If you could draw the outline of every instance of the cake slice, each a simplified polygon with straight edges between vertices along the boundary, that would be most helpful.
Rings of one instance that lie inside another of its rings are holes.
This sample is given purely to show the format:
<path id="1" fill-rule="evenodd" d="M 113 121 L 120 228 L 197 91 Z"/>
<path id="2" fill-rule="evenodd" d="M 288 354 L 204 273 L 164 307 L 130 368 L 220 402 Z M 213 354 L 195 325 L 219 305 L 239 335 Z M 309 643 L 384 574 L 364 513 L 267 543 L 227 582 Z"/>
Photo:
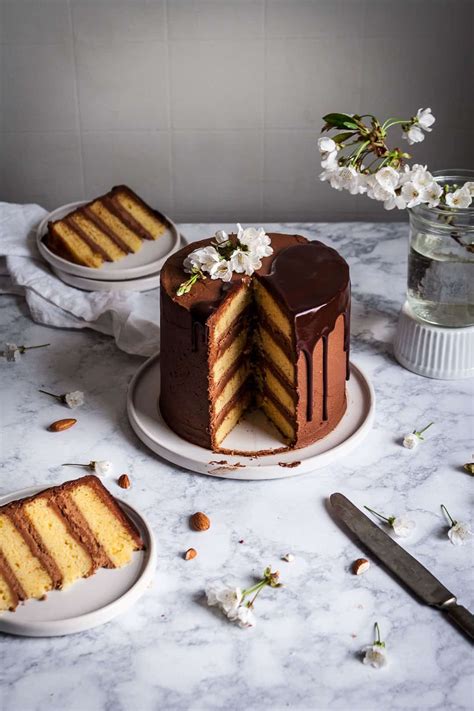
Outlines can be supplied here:
<path id="1" fill-rule="evenodd" d="M 79 578 L 91 576 L 99 567 L 117 568 L 129 564 L 133 552 L 144 548 L 139 532 L 97 477 L 90 475 L 45 490 L 34 496 L 12 502 L 0 508 L 0 611 L 14 610 L 20 601 L 32 598 L 39 599 L 50 590 L 67 587 Z"/>
<path id="2" fill-rule="evenodd" d="M 46 245 L 53 252 L 69 261 L 85 266 L 97 268 L 108 262 L 118 261 L 128 254 L 139 251 L 144 240 L 157 240 L 166 229 L 166 219 L 151 208 L 127 186 L 122 185 L 113 188 L 110 192 L 69 213 L 64 219 L 48 223 L 48 232 L 44 239 Z"/>

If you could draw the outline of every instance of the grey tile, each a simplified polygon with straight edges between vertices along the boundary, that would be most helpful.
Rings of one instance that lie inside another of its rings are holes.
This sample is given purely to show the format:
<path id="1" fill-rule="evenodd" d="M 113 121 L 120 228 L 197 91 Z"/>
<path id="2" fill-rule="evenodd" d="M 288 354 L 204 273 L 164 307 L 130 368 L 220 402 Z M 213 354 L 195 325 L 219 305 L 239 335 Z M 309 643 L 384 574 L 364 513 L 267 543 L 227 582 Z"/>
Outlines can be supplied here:
<path id="1" fill-rule="evenodd" d="M 166 17 L 164 9 L 164 0 L 101 0 L 72 0 L 72 8 L 73 26 L 76 37 L 84 42 L 93 43 L 100 43 L 118 40 L 147 42 L 152 41 L 163 41 L 166 37 Z"/>
<path id="2" fill-rule="evenodd" d="M 234 39 L 240 37 L 246 39 L 263 36 L 263 16 L 264 0 L 172 0 L 168 4 L 169 37 L 173 39 Z"/>
<path id="3" fill-rule="evenodd" d="M 423 37 L 438 38 L 442 43 L 448 35 L 456 34 L 460 38 L 467 39 L 468 35 L 472 36 L 474 5 L 471 0 L 396 0 L 366 0 L 364 28 L 365 36 L 391 38 L 403 45 L 408 45 L 412 38 Z"/>
<path id="4" fill-rule="evenodd" d="M 322 124 L 321 117 L 329 111 L 341 111 L 358 112 L 360 104 L 361 65 L 361 51 L 360 40 L 356 38 L 348 38 L 342 44 L 329 39 L 310 39 L 268 40 L 265 61 L 265 126 L 269 128 L 320 128 Z"/>
<path id="5" fill-rule="evenodd" d="M 167 61 L 166 44 L 158 42 L 147 43 L 125 42 L 115 42 L 102 45 L 92 45 L 78 40 L 76 47 L 81 127 L 85 129 L 145 129 L 168 128 L 167 83 Z"/>
<path id="6" fill-rule="evenodd" d="M 70 22 L 68 0 L 1 0 L 0 5 L 0 42 L 15 44 L 20 43 L 46 43 L 63 42 L 70 36 Z"/>
<path id="7" fill-rule="evenodd" d="M 21 45 L 4 45 L 0 48 L 2 53 L 3 105 L 2 116 L 4 130 L 62 130 L 75 129 L 77 125 L 76 104 L 74 89 L 74 66 L 71 44 L 31 45 Z"/>
<path id="8" fill-rule="evenodd" d="M 253 128 L 261 126 L 263 121 L 263 44 L 256 40 L 239 40 L 221 41 L 172 42 L 170 46 L 170 73 L 172 122 L 173 128 L 211 129 L 220 128 Z"/>
<path id="9" fill-rule="evenodd" d="M 168 132 L 107 131 L 109 132 L 83 132 L 83 157 L 86 194 L 91 197 L 107 191 L 117 184 L 126 184 L 153 206 L 169 214 L 171 209 L 171 194 L 170 187 L 171 181 L 169 156 L 170 150 Z"/>
<path id="10" fill-rule="evenodd" d="M 77 133 L 65 132 L 43 132 L 13 133 L 2 133 L 1 147 L 2 155 L 0 160 L 5 172 L 5 192 L 2 199 L 14 202 L 37 202 L 47 209 L 53 209 L 63 204 L 83 199 L 79 138 Z"/>
<path id="11" fill-rule="evenodd" d="M 268 0 L 266 12 L 266 35 L 271 38 L 278 37 L 288 38 L 293 37 L 351 37 L 361 34 L 363 25 L 365 0 Z"/>
<path id="12" fill-rule="evenodd" d="M 191 219 L 210 221 L 225 219 L 232 222 L 246 220 L 248 215 L 260 214 L 261 191 L 262 152 L 261 133 L 256 131 L 198 132 L 193 131 L 183 132 L 173 132 L 173 172 L 175 211 L 177 219 L 182 219 L 181 215 L 196 216 Z"/>

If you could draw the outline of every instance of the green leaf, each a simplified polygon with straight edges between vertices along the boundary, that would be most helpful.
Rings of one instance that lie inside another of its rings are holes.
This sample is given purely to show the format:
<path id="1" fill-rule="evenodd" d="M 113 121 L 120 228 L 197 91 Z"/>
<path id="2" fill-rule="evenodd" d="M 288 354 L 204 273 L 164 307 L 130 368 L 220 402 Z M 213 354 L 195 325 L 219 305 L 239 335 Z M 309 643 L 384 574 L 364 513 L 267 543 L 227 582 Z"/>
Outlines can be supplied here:
<path id="1" fill-rule="evenodd" d="M 346 128 L 356 130 L 359 128 L 353 117 L 347 114 L 337 113 L 331 113 L 324 116 L 323 119 L 328 125 L 334 128 Z"/>
<path id="2" fill-rule="evenodd" d="M 350 138 L 354 136 L 354 132 L 344 132 L 332 137 L 334 141 L 338 144 L 340 144 L 344 142 Z"/>

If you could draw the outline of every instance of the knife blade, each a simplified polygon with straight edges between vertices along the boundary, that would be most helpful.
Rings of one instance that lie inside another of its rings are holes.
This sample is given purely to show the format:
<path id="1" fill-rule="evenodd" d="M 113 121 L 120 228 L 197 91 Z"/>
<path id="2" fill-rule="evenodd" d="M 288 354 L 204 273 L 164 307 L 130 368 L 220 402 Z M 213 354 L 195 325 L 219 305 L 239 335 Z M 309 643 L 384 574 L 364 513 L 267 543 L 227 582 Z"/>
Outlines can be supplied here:
<path id="1" fill-rule="evenodd" d="M 474 616 L 465 608 L 457 603 L 456 596 L 452 593 L 427 569 L 399 545 L 377 525 L 373 522 L 343 495 L 339 493 L 335 493 L 330 496 L 330 502 L 336 515 L 363 544 L 369 550 L 407 587 L 422 601 L 447 613 L 450 618 L 474 641 Z"/>

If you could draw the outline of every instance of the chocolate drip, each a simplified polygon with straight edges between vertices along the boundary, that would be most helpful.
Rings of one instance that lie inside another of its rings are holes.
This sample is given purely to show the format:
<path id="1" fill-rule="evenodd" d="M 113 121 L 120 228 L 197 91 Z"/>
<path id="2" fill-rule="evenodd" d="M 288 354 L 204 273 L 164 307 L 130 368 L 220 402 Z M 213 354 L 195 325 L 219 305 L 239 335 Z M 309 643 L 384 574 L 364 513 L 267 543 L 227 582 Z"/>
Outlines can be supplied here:
<path id="1" fill-rule="evenodd" d="M 341 314 L 344 318 L 344 349 L 347 355 L 346 368 L 346 378 L 349 374 L 349 328 L 350 294 L 349 269 L 344 259 L 334 250 L 317 241 L 292 246 L 282 250 L 274 260 L 269 274 L 259 277 L 269 290 L 274 292 L 278 301 L 282 302 L 288 314 L 294 323 L 295 345 L 297 353 L 303 352 L 306 361 L 307 381 L 307 421 L 313 421 L 313 394 L 314 388 L 313 355 L 317 342 L 323 337 L 323 420 L 327 420 L 327 340 L 329 333 L 333 331 L 337 320 Z"/>

